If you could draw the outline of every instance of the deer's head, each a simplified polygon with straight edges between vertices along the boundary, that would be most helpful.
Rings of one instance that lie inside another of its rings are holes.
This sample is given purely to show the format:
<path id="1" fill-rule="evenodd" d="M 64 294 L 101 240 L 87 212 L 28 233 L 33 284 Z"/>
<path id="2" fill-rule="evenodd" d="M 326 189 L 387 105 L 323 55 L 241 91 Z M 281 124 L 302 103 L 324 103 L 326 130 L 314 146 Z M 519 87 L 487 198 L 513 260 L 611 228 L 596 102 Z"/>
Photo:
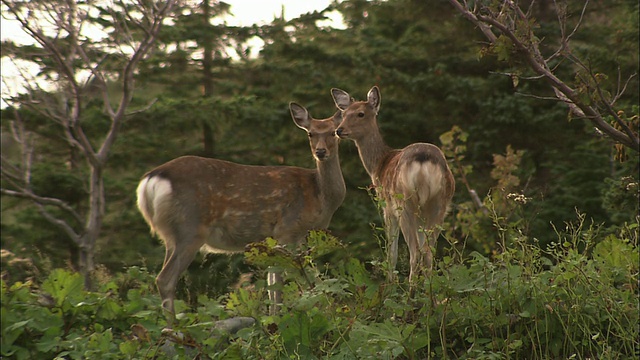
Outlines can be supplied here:
<path id="1" fill-rule="evenodd" d="M 336 112 L 333 117 L 326 119 L 313 119 L 309 114 L 306 108 L 296 103 L 292 102 L 290 105 L 290 111 L 293 119 L 296 125 L 307 132 L 309 138 L 310 144 L 314 158 L 318 161 L 324 161 L 333 157 L 337 156 L 339 139 L 335 132 L 342 119 L 342 115 L 340 111 Z"/>
<path id="2" fill-rule="evenodd" d="M 343 90 L 334 88 L 331 91 L 336 107 L 342 111 L 342 121 L 337 130 L 337 135 L 341 138 L 348 138 L 356 141 L 365 137 L 370 133 L 371 129 L 377 128 L 376 120 L 380 105 L 381 100 L 379 88 L 376 85 L 369 90 L 367 97 L 367 101 L 360 101 L 356 102 L 348 93 Z"/>

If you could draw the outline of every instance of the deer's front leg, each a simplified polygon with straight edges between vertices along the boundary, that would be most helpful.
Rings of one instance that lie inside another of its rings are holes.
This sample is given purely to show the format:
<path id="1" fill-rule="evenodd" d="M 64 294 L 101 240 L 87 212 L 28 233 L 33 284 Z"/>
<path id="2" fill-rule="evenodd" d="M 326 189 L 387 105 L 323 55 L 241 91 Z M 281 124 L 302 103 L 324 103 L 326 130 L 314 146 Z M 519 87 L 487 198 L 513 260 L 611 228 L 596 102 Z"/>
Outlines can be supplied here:
<path id="1" fill-rule="evenodd" d="M 269 314 L 273 316 L 277 314 L 279 307 L 282 303 L 282 291 L 279 289 L 275 289 L 271 288 L 275 285 L 278 286 L 282 286 L 282 274 L 270 267 L 268 271 L 267 283 L 269 288 L 268 290 L 268 294 L 270 302 L 269 309 Z"/>
<path id="2" fill-rule="evenodd" d="M 388 269 L 388 280 L 391 281 L 395 279 L 395 272 L 397 263 L 398 251 L 399 224 L 398 219 L 393 209 L 386 208 L 384 212 L 385 226 L 387 245 L 387 260 L 389 268 Z"/>

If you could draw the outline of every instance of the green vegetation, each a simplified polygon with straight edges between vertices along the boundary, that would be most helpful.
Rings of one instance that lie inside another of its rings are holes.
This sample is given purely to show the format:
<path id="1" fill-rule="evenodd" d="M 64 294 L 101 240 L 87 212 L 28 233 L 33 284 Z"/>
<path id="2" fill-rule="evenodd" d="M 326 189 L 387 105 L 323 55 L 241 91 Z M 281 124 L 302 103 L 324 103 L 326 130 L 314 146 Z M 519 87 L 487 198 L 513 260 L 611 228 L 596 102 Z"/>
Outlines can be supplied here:
<path id="1" fill-rule="evenodd" d="M 101 172 L 104 189 L 104 204 L 93 209 L 103 217 L 93 249 L 95 265 L 89 286 L 81 274 L 83 249 L 68 234 L 84 235 L 91 190 L 90 167 L 59 122 L 48 117 L 54 110 L 67 109 L 68 88 L 32 89 L 16 96 L 2 112 L 2 177 L 1 260 L 2 270 L 1 357 L 20 359 L 152 358 L 209 359 L 631 359 L 640 356 L 639 308 L 639 159 L 637 150 L 596 131 L 592 123 L 575 115 L 532 70 L 504 36 L 490 47 L 480 30 L 445 0 L 343 0 L 320 12 L 258 26 L 236 27 L 202 21 L 206 3 L 212 19 L 231 10 L 224 2 L 180 4 L 158 38 L 158 44 L 138 66 L 133 97 Z M 431 142 L 444 149 L 456 178 L 456 193 L 440 239 L 435 272 L 419 281 L 409 297 L 407 249 L 401 243 L 397 282 L 387 283 L 384 237 L 374 195 L 367 192 L 369 181 L 352 142 L 342 141 L 340 158 L 348 192 L 344 205 L 334 214 L 329 233 L 312 232 L 305 243 L 293 248 L 277 248 L 273 239 L 250 247 L 245 254 L 199 256 L 180 281 L 177 298 L 179 338 L 168 338 L 154 281 L 164 258 L 163 245 L 151 236 L 135 205 L 135 188 L 144 172 L 183 154 L 205 155 L 246 164 L 313 166 L 306 139 L 292 124 L 287 105 L 291 100 L 306 106 L 314 118 L 325 118 L 336 111 L 328 90 L 341 87 L 361 100 L 372 85 L 378 85 L 384 95 L 378 120 L 386 142 L 398 148 L 413 142 Z M 536 36 L 518 32 L 519 39 L 539 40 L 540 50 L 558 78 L 577 90 L 578 99 L 599 110 L 608 124 L 621 132 L 626 125 L 637 136 L 640 122 L 638 2 L 624 0 L 598 1 L 568 1 L 537 0 L 530 9 L 530 27 Z M 77 114 L 89 147 L 98 148 L 111 125 L 104 100 L 90 81 L 79 85 L 81 105 Z M 108 94 L 122 96 L 118 70 L 123 58 L 107 56 L 124 37 L 100 13 L 86 25 L 106 26 L 115 33 L 99 44 L 88 40 L 90 63 L 104 66 Z M 266 268 L 273 265 L 285 271 L 284 302 L 280 316 L 267 316 Z M 31 61 L 41 66 L 43 77 L 56 78 L 55 64 L 36 46 L 23 46 L 4 41 L 2 55 Z M 231 335 L 213 327 L 216 321 L 240 316 L 256 318 L 256 324 Z M 332 10 L 343 15 L 346 28 L 329 28 L 320 22 Z M 9 192 L 22 190 L 52 201 L 38 204 Z M 255 35 L 266 43 L 259 54 L 245 42 Z M 44 212 L 70 226 L 71 232 L 43 217 Z M 5 1 L 22 6 L 55 3 Z M 68 38 L 55 42 L 66 52 Z M 555 54 L 564 40 L 570 46 Z M 206 48 L 212 57 L 200 58 Z"/>
<path id="2" fill-rule="evenodd" d="M 198 294 L 197 302 L 190 306 L 181 301 L 177 302 L 179 340 L 160 332 L 165 323 L 151 275 L 143 268 L 133 267 L 115 277 L 104 278 L 96 292 L 82 291 L 82 276 L 63 270 L 53 270 L 41 284 L 30 282 L 2 283 L 2 355 L 18 359 L 43 358 L 83 359 L 88 358 L 139 359 L 168 358 L 163 346 L 170 338 L 178 358 L 243 359 L 423 359 L 427 358 L 488 359 L 588 359 L 629 359 L 638 354 L 639 342 L 637 297 L 639 261 L 637 229 L 630 227 L 620 233 L 604 236 L 597 226 L 587 223 L 581 214 L 559 234 L 548 250 L 543 251 L 512 225 L 499 231 L 501 252 L 492 260 L 477 252 L 464 256 L 452 242 L 446 247 L 436 272 L 422 279 L 411 299 L 404 283 L 387 283 L 383 280 L 385 264 L 378 261 L 365 263 L 345 252 L 345 246 L 334 236 L 321 232 L 311 232 L 306 242 L 293 249 L 278 248 L 272 239 L 247 249 L 245 259 L 254 265 L 256 275 L 264 275 L 267 266 L 278 266 L 285 271 L 284 302 L 280 316 L 266 316 L 266 290 L 264 280 L 242 284 L 235 290 L 217 299 Z M 249 316 L 258 320 L 255 325 L 231 334 L 213 330 L 214 321 L 236 316 Z M 333 254 L 331 263 L 325 262 Z"/>

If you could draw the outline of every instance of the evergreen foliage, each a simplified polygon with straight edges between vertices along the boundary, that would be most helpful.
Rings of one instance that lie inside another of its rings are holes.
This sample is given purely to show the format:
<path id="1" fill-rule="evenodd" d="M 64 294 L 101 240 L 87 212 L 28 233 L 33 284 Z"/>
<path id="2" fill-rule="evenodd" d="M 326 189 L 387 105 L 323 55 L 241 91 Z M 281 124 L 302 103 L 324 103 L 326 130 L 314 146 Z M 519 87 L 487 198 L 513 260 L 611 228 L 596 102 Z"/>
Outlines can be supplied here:
<path id="1" fill-rule="evenodd" d="M 77 290 L 77 271 L 79 247 L 60 229 L 47 221 L 24 199 L 2 195 L 2 356 L 17 358 L 154 358 L 165 340 L 159 300 L 153 281 L 165 257 L 162 244 L 152 236 L 135 206 L 135 187 L 146 170 L 185 154 L 205 155 L 245 164 L 313 166 L 305 137 L 291 124 L 287 103 L 294 101 L 306 106 L 314 118 L 326 118 L 336 111 L 328 89 L 338 87 L 360 95 L 376 84 L 386 93 L 378 120 L 386 142 L 397 149 L 414 142 L 431 142 L 443 148 L 456 178 L 456 194 L 438 247 L 438 270 L 420 284 L 422 297 L 410 299 L 403 280 L 408 273 L 408 261 L 398 263 L 399 283 L 385 283 L 383 223 L 367 190 L 370 181 L 351 142 L 342 141 L 340 158 L 348 192 L 344 205 L 334 214 L 329 234 L 313 233 L 308 243 L 281 253 L 266 250 L 234 256 L 211 254 L 197 258 L 179 284 L 180 327 L 189 358 L 472 358 L 579 358 L 626 359 L 638 355 L 638 242 L 639 220 L 638 153 L 619 145 L 570 114 L 565 104 L 545 98 L 553 95 L 547 84 L 531 75 L 507 42 L 487 48 L 481 32 L 444 0 L 336 1 L 325 10 L 260 26 L 238 27 L 206 23 L 197 3 L 174 8 L 173 23 L 164 27 L 152 56 L 139 65 L 132 108 L 152 107 L 125 117 L 103 171 L 105 195 L 103 226 L 95 246 L 94 291 Z M 570 45 L 597 76 L 586 82 L 588 75 L 561 61 L 551 64 L 588 99 L 596 82 L 610 91 L 603 98 L 610 99 L 620 79 L 638 72 L 638 2 L 590 0 Z M 38 195 L 59 198 L 81 213 L 88 208 L 88 166 L 60 134 L 58 125 L 30 107 L 14 107 L 1 110 L 3 168 L 21 161 L 20 144 L 12 140 L 12 121 L 21 117 L 34 143 L 33 189 Z M 566 7 L 569 31 L 577 24 L 585 2 L 539 0 L 530 7 L 543 52 L 554 50 L 561 39 L 556 10 Z M 264 269 L 273 262 L 287 270 L 284 313 L 277 317 L 266 317 Z M 95 147 L 110 126 L 103 99 L 89 90 L 82 109 L 84 132 Z M 619 116 L 638 133 L 639 89 L 636 75 L 617 102 Z M 235 316 L 252 316 L 258 324 L 237 333 L 211 337 L 211 322 Z M 35 49 L 3 42 L 3 53 L 25 58 Z M 330 28 L 321 22 L 333 10 L 344 17 L 345 28 Z M 85 225 L 61 210 L 47 209 L 79 230 Z M 210 19 L 232 11 L 224 2 L 212 2 Z M 210 78 L 205 74 L 204 43 L 211 46 Z M 105 67 L 112 72 L 122 60 L 105 56 Z M 260 52 L 246 44 L 254 36 L 265 42 Z M 208 131 L 213 141 L 212 153 L 204 150 Z M 108 83 L 110 93 L 120 94 L 115 81 Z M 50 68 L 44 67 L 43 76 L 51 76 Z M 401 244 L 400 259 L 408 255 Z M 2 189 L 11 187 L 3 177 Z"/>

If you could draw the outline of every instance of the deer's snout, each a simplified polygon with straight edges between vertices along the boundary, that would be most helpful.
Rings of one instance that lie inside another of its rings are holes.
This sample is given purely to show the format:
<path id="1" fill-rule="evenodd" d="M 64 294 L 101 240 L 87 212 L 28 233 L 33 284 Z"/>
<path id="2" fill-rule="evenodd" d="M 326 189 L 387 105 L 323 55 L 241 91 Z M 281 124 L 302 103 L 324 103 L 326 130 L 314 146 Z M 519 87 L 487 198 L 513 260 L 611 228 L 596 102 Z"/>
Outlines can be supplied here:
<path id="1" fill-rule="evenodd" d="M 340 127 L 336 130 L 336 135 L 337 133 L 338 137 L 342 138 L 343 137 L 343 133 L 344 129 L 341 127 Z"/>
<path id="2" fill-rule="evenodd" d="M 318 159 L 324 159 L 326 157 L 327 151 L 326 149 L 322 148 L 318 149 L 316 149 L 315 154 Z"/>

